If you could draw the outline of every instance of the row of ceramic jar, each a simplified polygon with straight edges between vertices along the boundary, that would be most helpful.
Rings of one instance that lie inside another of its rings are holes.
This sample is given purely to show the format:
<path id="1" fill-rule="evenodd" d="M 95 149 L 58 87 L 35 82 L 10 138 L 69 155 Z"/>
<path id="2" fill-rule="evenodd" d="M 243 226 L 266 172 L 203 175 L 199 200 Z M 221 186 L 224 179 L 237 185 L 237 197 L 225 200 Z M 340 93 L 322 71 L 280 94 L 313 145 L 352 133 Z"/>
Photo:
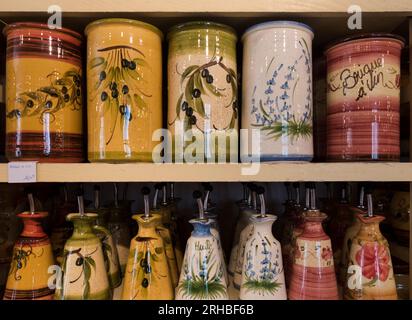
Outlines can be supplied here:
<path id="1" fill-rule="evenodd" d="M 367 205 L 365 205 L 365 191 L 362 187 L 358 205 L 343 212 L 342 207 L 334 214 L 337 226 L 330 222 L 330 233 L 337 237 L 336 233 L 343 233 L 344 238 L 332 241 L 326 234 L 322 226 L 327 215 L 316 208 L 314 183 L 306 186 L 306 205 L 301 205 L 298 198 L 287 203 L 284 219 L 280 222 L 284 236 L 279 241 L 273 237 L 272 226 L 277 217 L 267 213 L 263 188 L 249 184 L 242 200 L 237 202 L 239 213 L 233 245 L 227 269 L 220 239 L 220 230 L 214 208 L 209 201 L 212 188 L 206 187 L 204 200 L 200 192 L 193 192 L 199 207 L 198 216 L 190 221 L 194 229 L 187 242 L 184 254 L 176 223 L 177 199 L 166 196 L 166 186 L 157 184 L 154 199 L 154 208 L 149 207 L 149 188 L 142 188 L 145 206 L 144 214 L 133 215 L 139 226 L 138 234 L 130 241 L 130 248 L 123 248 L 106 225 L 106 210 L 100 204 L 99 189 L 95 188 L 93 205 L 84 212 L 82 196 L 78 196 L 80 212 L 67 215 L 67 220 L 73 223 L 74 228 L 67 237 L 56 270 L 55 286 L 51 286 L 50 266 L 54 263 L 51 244 L 40 223 L 47 213 L 35 211 L 37 203 L 29 193 L 30 210 L 17 215 L 24 221 L 24 228 L 14 247 L 5 293 L 5 299 L 43 299 L 52 298 L 56 286 L 56 297 L 60 299 L 108 299 L 112 297 L 130 300 L 153 299 L 187 299 L 192 300 L 239 299 L 338 299 L 338 283 L 343 284 L 346 299 L 397 299 L 394 274 L 388 244 L 378 228 L 383 216 L 374 213 L 371 193 L 366 192 Z M 159 201 L 160 190 L 164 199 Z M 338 252 L 342 259 L 334 258 Z M 123 234 L 127 230 L 119 226 Z M 334 246 L 340 240 L 340 247 Z"/>
<path id="2" fill-rule="evenodd" d="M 93 22 L 86 27 L 87 43 L 87 76 L 88 160 L 93 162 L 152 161 L 160 157 L 167 161 L 193 161 L 188 155 L 196 153 L 196 161 L 223 159 L 238 162 L 238 141 L 240 136 L 240 161 L 311 160 L 313 156 L 312 53 L 312 41 L 314 34 L 311 28 L 301 23 L 288 21 L 274 21 L 253 26 L 243 34 L 243 66 L 242 107 L 239 103 L 239 88 L 236 57 L 236 32 L 228 26 L 209 22 L 190 22 L 176 26 L 168 33 L 168 124 L 169 134 L 155 132 L 162 127 L 162 33 L 156 27 L 139 21 L 124 19 L 106 19 Z M 51 30 L 44 25 L 29 23 L 15 23 L 4 28 L 7 39 L 6 70 L 7 156 L 9 160 L 33 160 L 59 162 L 78 162 L 83 160 L 83 142 L 82 111 L 83 107 L 81 35 L 68 29 Z M 328 160 L 400 160 L 399 129 L 399 103 L 400 55 L 404 41 L 397 36 L 385 33 L 349 38 L 336 43 L 326 50 L 327 64 L 327 150 Z M 166 152 L 155 155 L 161 134 L 165 137 Z M 195 146 L 191 143 L 194 135 L 198 142 Z M 242 131 L 238 131 L 240 114 Z"/>

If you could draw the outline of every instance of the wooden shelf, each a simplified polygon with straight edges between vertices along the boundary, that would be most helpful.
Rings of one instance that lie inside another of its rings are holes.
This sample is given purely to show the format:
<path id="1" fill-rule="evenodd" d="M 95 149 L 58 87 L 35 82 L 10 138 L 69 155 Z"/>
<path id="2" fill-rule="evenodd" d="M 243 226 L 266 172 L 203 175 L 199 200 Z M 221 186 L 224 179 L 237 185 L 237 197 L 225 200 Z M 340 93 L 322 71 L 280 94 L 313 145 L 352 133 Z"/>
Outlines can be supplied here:
<path id="1" fill-rule="evenodd" d="M 224 1 L 220 0 L 166 0 L 142 0 L 85 0 L 81 1 L 63 0 L 55 0 L 51 1 L 43 0 L 34 1 L 30 0 L 21 0 L 17 1 L 3 1 L 0 8 L 0 12 L 11 14 L 20 14 L 25 12 L 34 13 L 46 13 L 49 5 L 59 5 L 65 13 L 84 13 L 95 12 L 106 13 L 131 12 L 148 13 L 155 12 L 159 14 L 174 15 L 177 13 L 216 13 L 246 15 L 249 16 L 271 13 L 299 13 L 304 15 L 321 13 L 328 14 L 343 14 L 347 15 L 348 8 L 355 3 L 351 0 L 341 0 L 337 1 L 323 0 L 308 0 L 304 1 L 288 0 L 277 1 L 273 0 L 228 0 Z M 412 5 L 410 0 L 382 1 L 381 0 L 357 0 L 356 5 L 360 6 L 364 13 L 373 13 L 396 14 L 404 16 L 409 16 L 412 11 Z"/>
<path id="2" fill-rule="evenodd" d="M 93 164 L 88 163 L 78 164 L 37 164 L 37 182 L 155 182 L 164 181 L 187 182 L 232 182 L 245 181 L 268 182 L 301 181 L 374 181 L 378 182 L 391 181 L 412 181 L 412 163 L 283 163 L 255 164 L 253 170 L 249 164 L 157 164 L 141 163 L 119 164 L 105 164 L 101 163 Z M 8 182 L 7 164 L 0 164 L 0 182 Z"/>

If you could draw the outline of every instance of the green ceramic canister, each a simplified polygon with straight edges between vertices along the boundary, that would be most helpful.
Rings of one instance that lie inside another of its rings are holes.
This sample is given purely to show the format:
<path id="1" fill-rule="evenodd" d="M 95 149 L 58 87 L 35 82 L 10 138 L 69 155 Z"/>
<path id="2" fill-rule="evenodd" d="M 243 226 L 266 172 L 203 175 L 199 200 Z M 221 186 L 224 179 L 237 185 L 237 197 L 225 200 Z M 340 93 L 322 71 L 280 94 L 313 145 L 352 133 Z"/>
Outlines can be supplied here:
<path id="1" fill-rule="evenodd" d="M 173 162 L 238 162 L 238 86 L 236 66 L 236 45 L 237 37 L 235 32 L 231 27 L 213 22 L 196 21 L 178 25 L 172 28 L 168 34 L 169 49 L 168 58 L 168 126 L 173 141 L 168 147 L 168 154 L 173 156 Z"/>

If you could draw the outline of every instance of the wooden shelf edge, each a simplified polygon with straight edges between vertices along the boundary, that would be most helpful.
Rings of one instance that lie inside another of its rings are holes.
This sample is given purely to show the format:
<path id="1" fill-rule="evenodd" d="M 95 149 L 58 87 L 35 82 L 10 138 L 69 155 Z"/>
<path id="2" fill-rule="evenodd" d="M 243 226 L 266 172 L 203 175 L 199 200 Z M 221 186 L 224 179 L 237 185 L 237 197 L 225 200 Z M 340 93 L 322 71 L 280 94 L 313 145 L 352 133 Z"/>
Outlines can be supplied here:
<path id="1" fill-rule="evenodd" d="M 273 0 L 228 0 L 224 1 L 218 0 L 166 0 L 142 0 L 85 0 L 81 1 L 63 0 L 40 0 L 36 1 L 28 0 L 21 0 L 17 1 L 3 1 L 0 7 L 0 13 L 22 13 L 26 12 L 35 13 L 47 13 L 48 6 L 53 5 L 59 5 L 65 13 L 84 13 L 88 12 L 105 13 L 111 12 L 116 13 L 132 12 L 149 13 L 167 13 L 171 14 L 184 13 L 197 14 L 218 13 L 247 14 L 248 16 L 261 13 L 266 15 L 272 13 L 329 13 L 346 14 L 349 7 L 355 3 L 352 0 L 342 0 L 338 1 L 322 0 L 308 0 L 304 1 L 288 0 L 277 1 Z M 364 13 L 373 13 L 398 14 L 404 16 L 408 16 L 412 11 L 412 3 L 408 0 L 387 1 L 375 0 L 358 0 L 356 3 L 361 8 Z"/>
<path id="2" fill-rule="evenodd" d="M 90 163 L 72 164 L 50 164 L 40 163 L 37 167 L 37 182 L 157 182 L 161 181 L 194 182 L 208 181 L 213 182 L 238 182 L 245 181 L 268 182 L 301 181 L 374 181 L 378 182 L 401 181 L 408 182 L 412 181 L 412 163 L 293 163 L 277 162 L 279 163 L 245 164 L 161 164 L 141 163 L 119 164 Z M 0 182 L 8 182 L 7 164 L 0 164 Z"/>

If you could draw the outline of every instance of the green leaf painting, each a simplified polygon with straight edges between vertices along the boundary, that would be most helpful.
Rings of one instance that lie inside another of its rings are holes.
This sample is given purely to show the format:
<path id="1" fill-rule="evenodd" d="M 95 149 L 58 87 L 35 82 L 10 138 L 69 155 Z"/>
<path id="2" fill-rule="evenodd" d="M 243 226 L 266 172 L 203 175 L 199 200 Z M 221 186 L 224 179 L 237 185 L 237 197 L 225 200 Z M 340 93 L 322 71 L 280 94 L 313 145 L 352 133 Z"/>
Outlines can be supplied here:
<path id="1" fill-rule="evenodd" d="M 94 86 L 95 90 L 92 100 L 97 102 L 100 106 L 100 112 L 105 114 L 108 112 L 107 120 L 110 121 L 109 130 L 109 135 L 106 139 L 106 146 L 111 143 L 119 125 L 123 127 L 120 130 L 126 150 L 129 143 L 127 136 L 122 133 L 128 128 L 130 122 L 138 118 L 145 119 L 148 115 L 147 101 L 152 95 L 143 89 L 146 82 L 145 78 L 143 74 L 151 71 L 151 68 L 145 59 L 144 53 L 138 49 L 134 47 L 123 45 L 100 48 L 98 51 L 100 55 L 91 59 L 88 63 L 88 69 L 92 77 L 96 79 Z"/>
<path id="2" fill-rule="evenodd" d="M 41 87 L 33 91 L 26 91 L 17 93 L 16 102 L 12 109 L 7 111 L 6 116 L 10 119 L 15 119 L 25 117 L 37 117 L 40 123 L 43 123 L 45 118 L 44 115 L 49 115 L 48 121 L 54 122 L 56 117 L 55 114 L 60 110 L 69 106 L 71 111 L 81 112 L 82 101 L 81 80 L 80 70 L 76 69 L 72 69 L 62 74 L 59 72 L 55 71 L 47 76 L 50 81 L 50 85 Z"/>
<path id="3" fill-rule="evenodd" d="M 185 68 L 181 74 L 180 81 L 182 93 L 177 100 L 176 109 L 176 118 L 168 125 L 172 125 L 177 119 L 185 121 L 185 130 L 192 129 L 194 125 L 199 129 L 197 125 L 198 117 L 205 119 L 208 117 L 205 108 L 205 97 L 216 99 L 225 97 L 228 101 L 227 105 L 221 107 L 233 109 L 232 116 L 230 123 L 227 128 L 234 128 L 238 117 L 237 102 L 237 92 L 238 90 L 237 79 L 235 71 L 224 64 L 222 56 L 218 59 L 215 55 L 210 61 L 202 65 L 192 65 Z M 215 66 L 221 68 L 226 76 L 224 81 L 230 85 L 230 89 L 217 87 L 217 83 L 213 76 L 211 67 Z"/>

